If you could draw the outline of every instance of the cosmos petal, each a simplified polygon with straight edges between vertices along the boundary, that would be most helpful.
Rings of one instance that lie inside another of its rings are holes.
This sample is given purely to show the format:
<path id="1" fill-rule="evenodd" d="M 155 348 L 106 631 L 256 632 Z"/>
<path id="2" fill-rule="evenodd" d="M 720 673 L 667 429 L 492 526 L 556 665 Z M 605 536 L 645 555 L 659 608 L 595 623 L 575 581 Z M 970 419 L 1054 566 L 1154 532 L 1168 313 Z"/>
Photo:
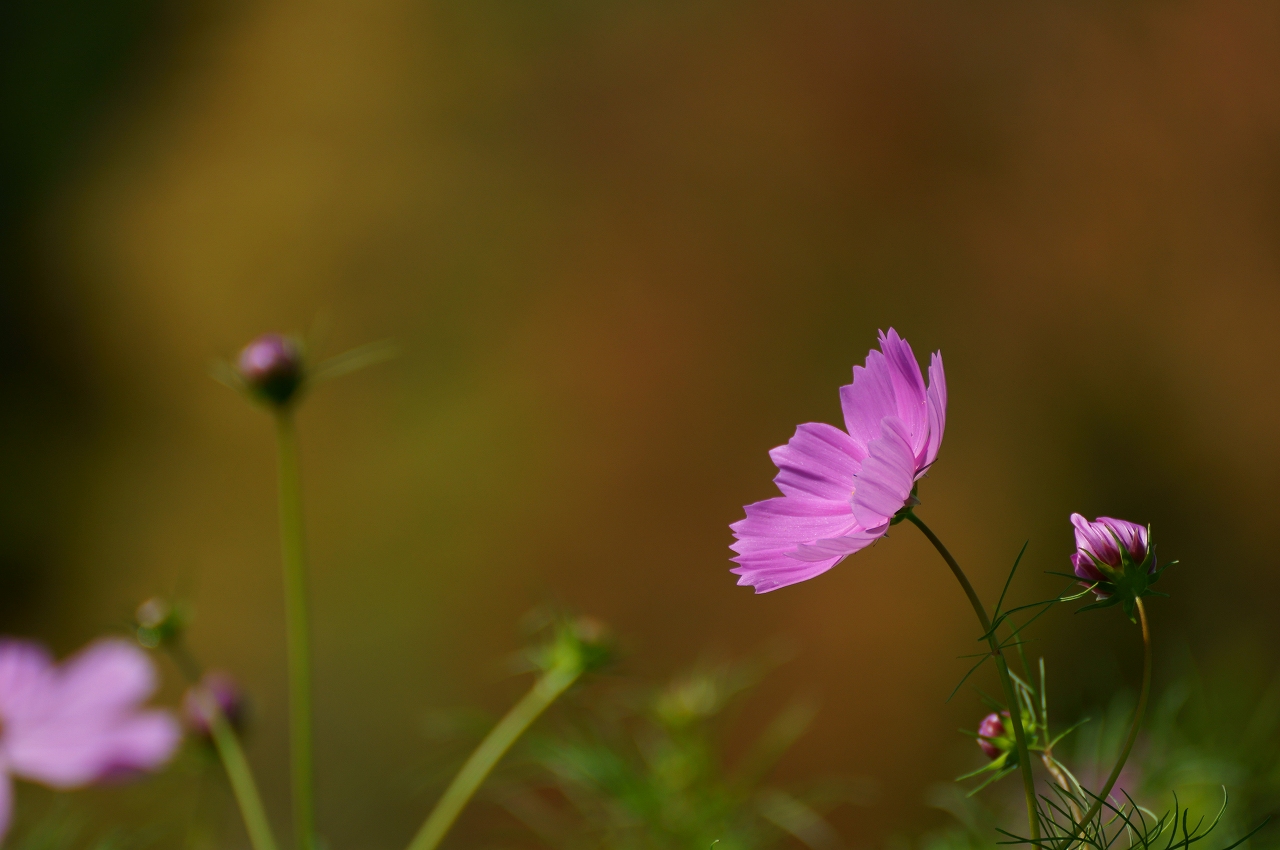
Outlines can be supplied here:
<path id="1" fill-rule="evenodd" d="M 853 515 L 858 524 L 865 528 L 874 528 L 885 524 L 904 506 L 914 484 L 915 470 L 914 458 L 905 425 L 895 417 L 887 417 L 883 420 L 881 437 L 869 445 L 869 455 L 856 479 L 856 488 L 853 500 Z"/>
<path id="2" fill-rule="evenodd" d="M 859 529 L 850 534 L 836 538 L 821 539 L 809 544 L 801 544 L 790 557 L 805 561 L 816 561 L 835 556 L 844 557 L 859 551 L 873 544 L 887 532 L 887 525 L 870 531 Z"/>
<path id="3" fill-rule="evenodd" d="M 788 546 L 792 548 L 799 544 L 825 538 L 841 537 L 856 526 L 848 501 L 834 501 L 796 497 L 775 497 L 746 507 L 747 517 L 730 525 L 738 540 L 731 548 L 742 555 L 749 551 Z"/>
<path id="4" fill-rule="evenodd" d="M 886 416 L 897 416 L 898 410 L 892 376 L 887 361 L 881 352 L 873 350 L 868 354 L 865 367 L 853 367 L 853 382 L 840 388 L 840 397 L 847 430 L 852 440 L 864 451 L 870 442 L 880 436 L 880 423 Z"/>
<path id="5" fill-rule="evenodd" d="M 1110 530 L 1128 552 L 1133 560 L 1139 563 L 1143 562 L 1146 558 L 1148 546 L 1148 531 L 1146 527 L 1125 520 L 1099 516 L 1095 524 L 1101 525 Z"/>
<path id="6" fill-rule="evenodd" d="M 910 345 L 891 327 L 888 332 L 880 334 L 880 345 L 890 369 L 890 376 L 894 389 L 896 404 L 896 414 L 906 427 L 913 457 L 920 457 L 924 455 L 929 434 L 926 389 L 918 363 Z"/>
<path id="7" fill-rule="evenodd" d="M 846 433 L 826 423 L 809 423 L 798 426 L 794 435 L 788 443 L 772 450 L 769 455 L 779 470 L 774 480 L 781 491 L 786 495 L 813 496 L 830 500 L 847 500 L 853 489 L 853 477 L 857 473 L 866 454 Z"/>
<path id="8" fill-rule="evenodd" d="M 93 643 L 63 663 L 60 672 L 60 691 L 65 710 L 75 712 L 101 713 L 105 711 L 117 711 L 140 703 L 150 697 L 157 687 L 156 672 L 150 658 L 133 643 L 120 639 L 101 639 Z"/>
<path id="9" fill-rule="evenodd" d="M 28 641 L 7 639 L 0 641 L 0 716 L 6 724 L 20 723 L 26 716 L 39 715 L 44 712 L 55 677 L 55 662 L 44 646 Z"/>
<path id="10" fill-rule="evenodd" d="M 936 461 L 945 429 L 947 398 L 946 380 L 941 353 L 936 351 L 931 357 L 929 372 L 929 384 L 927 392 L 928 437 L 923 458 L 920 458 L 920 472 L 917 477 Z"/>
<path id="11" fill-rule="evenodd" d="M 748 557 L 740 556 L 734 559 L 740 565 L 730 570 L 739 576 L 738 585 L 754 587 L 756 593 L 764 593 L 811 579 L 827 571 L 843 560 L 844 555 L 817 561 L 801 561 L 790 557 L 782 551 L 775 551 L 771 553 Z"/>
<path id="12" fill-rule="evenodd" d="M 155 769 L 169 758 L 181 738 L 179 726 L 167 712 L 141 709 L 141 704 L 153 692 L 157 679 L 151 659 L 141 648 L 121 639 L 100 640 L 45 675 L 35 678 L 16 712 L 3 713 L 3 748 L 8 767 L 14 774 L 58 788 L 70 788 L 94 782 L 119 772 Z M 34 671 L 37 657 L 27 649 L 28 665 Z"/>
<path id="13" fill-rule="evenodd" d="M 1091 523 L 1078 513 L 1073 513 L 1070 518 L 1075 530 L 1076 547 L 1083 553 L 1091 554 L 1099 560 L 1111 567 L 1117 568 L 1121 566 L 1120 554 L 1114 539 L 1108 532 L 1105 526 L 1099 523 Z"/>

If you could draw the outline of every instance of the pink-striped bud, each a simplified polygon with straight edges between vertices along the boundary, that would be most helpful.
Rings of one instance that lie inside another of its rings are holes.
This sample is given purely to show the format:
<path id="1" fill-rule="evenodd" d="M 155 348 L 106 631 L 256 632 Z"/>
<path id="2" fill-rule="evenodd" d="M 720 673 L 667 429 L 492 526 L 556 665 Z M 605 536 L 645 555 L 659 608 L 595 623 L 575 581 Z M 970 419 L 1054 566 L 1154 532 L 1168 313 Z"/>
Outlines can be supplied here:
<path id="1" fill-rule="evenodd" d="M 978 736 L 977 743 L 984 753 L 991 759 L 996 759 L 1013 747 L 1012 734 L 1004 719 L 1009 718 L 1009 711 L 998 713 L 991 713 L 982 720 L 978 728 Z"/>

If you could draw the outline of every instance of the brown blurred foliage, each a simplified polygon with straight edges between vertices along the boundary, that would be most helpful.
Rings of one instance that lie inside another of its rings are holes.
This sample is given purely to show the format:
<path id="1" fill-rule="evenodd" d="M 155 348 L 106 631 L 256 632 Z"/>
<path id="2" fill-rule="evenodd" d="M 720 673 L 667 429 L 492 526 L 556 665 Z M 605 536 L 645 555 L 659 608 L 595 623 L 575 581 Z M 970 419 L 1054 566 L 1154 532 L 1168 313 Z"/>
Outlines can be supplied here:
<path id="1" fill-rule="evenodd" d="M 794 642 L 796 658 L 773 678 L 758 710 L 770 713 L 797 691 L 821 694 L 823 712 L 782 770 L 872 776 L 882 787 L 879 805 L 847 811 L 840 824 L 859 845 L 930 820 L 920 788 L 967 767 L 973 746 L 952 731 L 981 716 L 971 692 L 943 706 L 977 634 L 959 592 L 922 539 L 908 528 L 815 581 L 760 597 L 732 584 L 726 547 L 741 505 L 773 494 L 767 452 L 804 420 L 838 421 L 837 388 L 886 326 L 947 359 L 951 404 L 947 439 L 920 508 L 992 599 L 1022 541 L 1031 538 L 1019 601 L 1057 589 L 1040 571 L 1067 568 L 1070 510 L 1152 522 L 1162 556 L 1179 558 L 1153 614 L 1161 650 L 1273 652 L 1278 450 L 1274 324 L 1280 319 L 1280 7 L 1260 2 L 782 4 L 337 0 L 146 8 L 147 21 L 71 130 L 75 142 L 8 222 L 9 312 L 26 393 L 9 393 L 6 558 L 20 565 L 5 623 L 66 648 L 121 621 L 154 591 L 190 594 L 198 611 L 193 642 L 208 662 L 241 672 L 261 711 L 251 753 L 279 810 L 285 799 L 282 615 L 269 422 L 204 374 L 260 330 L 325 328 L 323 352 L 392 337 L 403 357 L 321 389 L 301 416 L 316 607 L 322 827 L 336 846 L 395 846 L 405 841 L 429 802 L 404 790 L 403 775 L 432 756 L 419 727 L 427 710 L 465 703 L 500 709 L 522 686 L 500 672 L 521 612 L 552 598 L 604 618 L 630 641 L 629 671 L 663 676 L 708 649 L 745 656 L 775 637 Z M 1114 611 L 1076 618 L 1054 611 L 1037 631 L 1067 713 L 1136 675 L 1137 637 Z"/>

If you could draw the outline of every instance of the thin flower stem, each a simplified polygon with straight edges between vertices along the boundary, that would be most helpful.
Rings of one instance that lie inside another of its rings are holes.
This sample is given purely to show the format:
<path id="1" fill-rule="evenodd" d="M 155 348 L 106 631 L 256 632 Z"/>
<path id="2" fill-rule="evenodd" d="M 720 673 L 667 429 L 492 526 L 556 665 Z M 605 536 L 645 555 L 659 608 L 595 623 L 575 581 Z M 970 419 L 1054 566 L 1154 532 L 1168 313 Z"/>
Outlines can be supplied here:
<path id="1" fill-rule="evenodd" d="M 303 530 L 296 429 L 291 408 L 285 406 L 277 409 L 275 415 L 278 450 L 280 524 L 285 586 L 289 683 L 290 747 L 295 837 L 298 850 L 315 850 L 314 799 L 313 783 L 310 627 L 307 573 Z"/>
<path id="2" fill-rule="evenodd" d="M 1038 812 L 1032 767 L 1021 717 L 1021 700 L 1013 685 L 1005 658 L 984 606 L 959 564 L 932 530 L 909 509 L 904 517 L 917 527 L 934 546 L 951 570 L 963 589 L 980 623 L 995 661 L 1009 710 L 1018 754 L 1030 829 L 1033 841 L 1039 841 L 1040 836 Z"/>
<path id="3" fill-rule="evenodd" d="M 277 846 L 252 773 L 235 732 L 215 699 L 205 698 L 203 706 L 210 718 L 210 731 L 241 813 L 253 850 L 277 850 Z"/>
<path id="4" fill-rule="evenodd" d="M 1115 765 L 1107 781 L 1084 816 L 1079 821 L 1064 845 L 1064 850 L 1074 841 L 1098 813 L 1114 787 L 1133 748 L 1145 713 L 1150 690 L 1152 663 L 1152 646 L 1148 620 L 1142 599 L 1137 597 L 1136 602 L 1142 633 L 1144 648 L 1142 682 L 1139 700 L 1135 710 L 1128 737 Z"/>
<path id="5" fill-rule="evenodd" d="M 499 722 L 479 745 L 459 771 L 423 825 L 408 846 L 407 850 L 434 850 L 447 833 L 463 809 L 499 760 L 547 707 L 551 705 L 581 674 L 581 668 L 556 666 L 541 675 L 532 688 Z"/>
<path id="6" fill-rule="evenodd" d="M 210 720 L 210 733 L 225 770 L 249 837 L 253 850 L 277 850 L 277 845 L 252 772 L 236 734 L 217 700 L 199 691 L 201 667 L 182 642 L 176 642 L 169 647 L 170 656 L 188 681 L 207 716 Z"/>

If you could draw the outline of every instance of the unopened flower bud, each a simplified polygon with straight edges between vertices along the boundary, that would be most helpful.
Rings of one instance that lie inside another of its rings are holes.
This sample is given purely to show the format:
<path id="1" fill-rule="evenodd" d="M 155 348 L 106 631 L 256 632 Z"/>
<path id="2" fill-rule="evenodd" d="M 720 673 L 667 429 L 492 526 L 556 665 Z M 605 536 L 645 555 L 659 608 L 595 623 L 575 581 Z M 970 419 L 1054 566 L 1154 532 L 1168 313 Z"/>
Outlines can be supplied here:
<path id="1" fill-rule="evenodd" d="M 138 642 L 146 648 L 153 649 L 172 643 L 179 639 L 186 625 L 187 618 L 183 609 L 159 597 L 152 597 L 143 602 L 138 608 L 135 614 L 135 632 Z"/>
<path id="2" fill-rule="evenodd" d="M 586 673 L 597 669 L 608 663 L 613 657 L 614 647 L 611 633 L 601 621 L 584 616 L 558 620 L 553 638 L 535 652 L 534 659 L 538 666 L 548 671 L 554 668 L 577 670 Z"/>
<path id="3" fill-rule="evenodd" d="M 994 760 L 1010 750 L 1013 745 L 1011 732 L 1004 719 L 1009 717 L 1009 711 L 998 713 L 991 713 L 983 719 L 978 728 L 978 745 L 989 758 Z"/>
<path id="4" fill-rule="evenodd" d="M 1135 600 L 1149 593 L 1148 587 L 1158 579 L 1163 568 L 1158 568 L 1151 546 L 1148 528 L 1128 521 L 1100 516 L 1092 523 L 1076 512 L 1071 515 L 1077 550 L 1071 557 L 1074 572 L 1086 587 L 1092 587 L 1099 601 L 1094 607 L 1102 607 L 1120 602 L 1132 619 Z"/>
<path id="5" fill-rule="evenodd" d="M 237 363 L 239 375 L 249 389 L 258 396 L 278 406 L 286 404 L 294 395 L 302 384 L 304 373 L 301 346 L 293 339 L 279 334 L 269 333 L 260 336 L 247 345 L 241 352 Z"/>
<path id="6" fill-rule="evenodd" d="M 711 717 L 723 708 L 726 697 L 730 695 L 722 685 L 721 677 L 709 672 L 697 672 L 672 681 L 659 695 L 653 707 L 657 716 L 666 727 L 680 728 Z"/>
<path id="7" fill-rule="evenodd" d="M 1122 570 L 1126 556 L 1133 562 L 1140 564 L 1147 560 L 1148 548 L 1148 535 L 1147 528 L 1128 521 L 1099 516 L 1095 522 L 1090 522 L 1077 512 L 1070 517 L 1075 530 L 1077 551 L 1071 558 L 1077 575 L 1084 579 L 1092 581 L 1106 581 L 1103 569 Z"/>
<path id="8" fill-rule="evenodd" d="M 210 671 L 204 675 L 199 683 L 188 688 L 184 696 L 183 706 L 186 722 L 193 732 L 203 736 L 210 736 L 214 715 L 214 707 L 219 710 L 233 728 L 239 730 L 245 720 L 246 700 L 242 691 L 231 675 L 220 671 Z"/>

